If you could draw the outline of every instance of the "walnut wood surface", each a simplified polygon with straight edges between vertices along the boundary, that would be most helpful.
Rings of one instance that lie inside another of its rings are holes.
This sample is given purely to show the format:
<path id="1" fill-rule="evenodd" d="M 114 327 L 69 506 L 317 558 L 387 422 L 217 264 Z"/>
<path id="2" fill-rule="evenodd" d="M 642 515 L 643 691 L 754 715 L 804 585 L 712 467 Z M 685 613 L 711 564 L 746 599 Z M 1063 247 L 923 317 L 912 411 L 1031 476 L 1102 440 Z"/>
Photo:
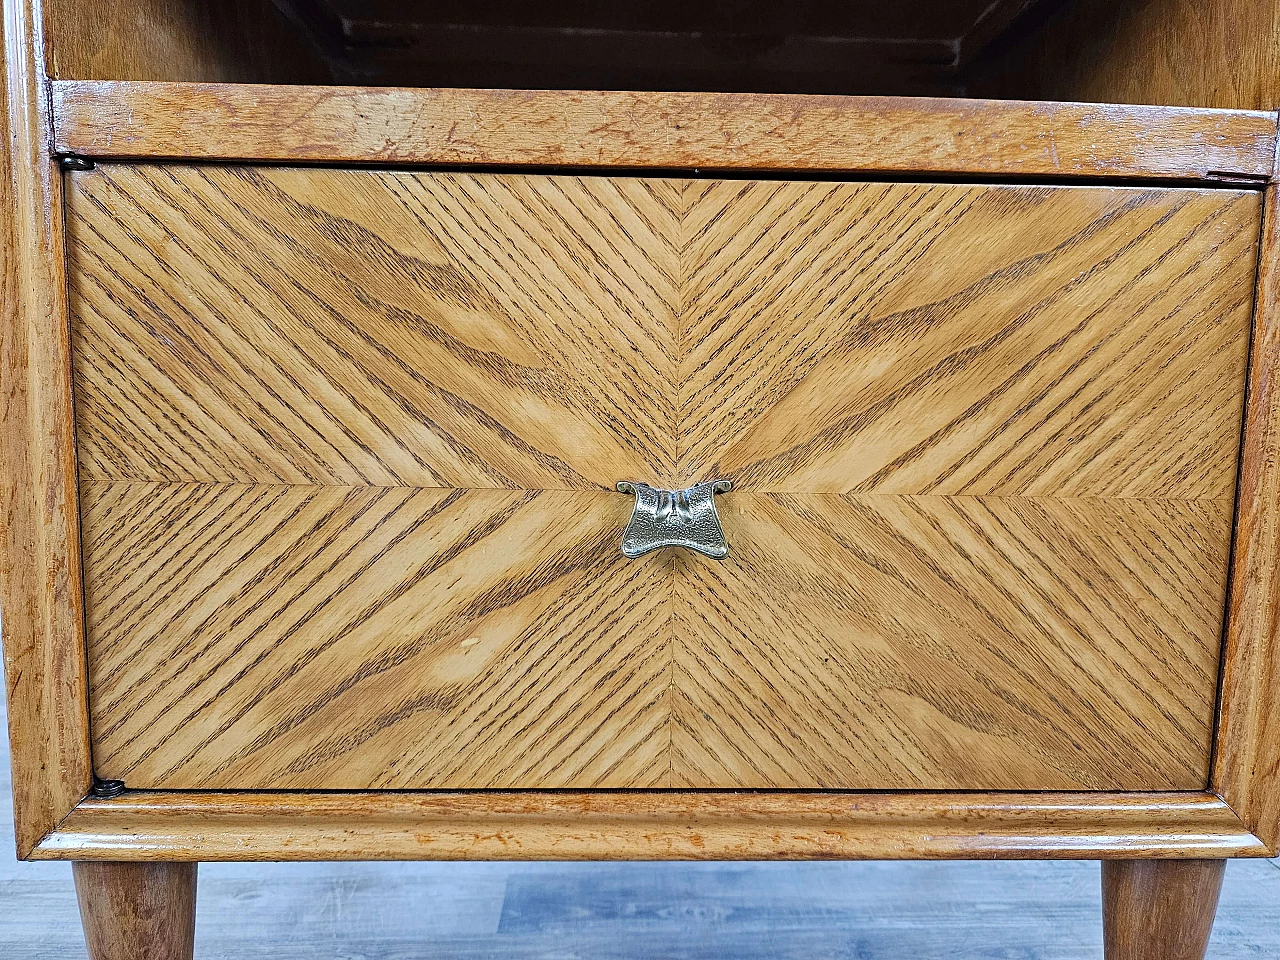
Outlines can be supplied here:
<path id="1" fill-rule="evenodd" d="M 129 863 L 102 861 L 73 863 L 73 873 L 90 960 L 192 960 L 194 946 L 197 863 Z"/>
<path id="2" fill-rule="evenodd" d="M 137 787 L 236 788 L 763 786 L 767 787 L 1197 789 L 1206 783 L 1259 215 L 1258 194 L 1236 190 L 1063 188 L 583 178 L 105 164 L 69 178 L 72 294 L 96 769 Z M 715 474 L 736 480 L 722 511 L 733 552 L 723 567 L 673 555 L 626 563 L 615 548 L 629 502 L 604 490 L 621 478 L 683 483 Z"/>
<path id="3" fill-rule="evenodd" d="M 1273 114 L 1069 103 L 1029 103 L 968 100 L 745 94 L 584 92 L 58 81 L 51 85 L 57 150 L 100 157 L 505 165 L 511 164 L 890 173 L 968 173 L 1049 178 L 1106 177 L 1266 180 L 1272 171 L 1276 122 Z"/>
<path id="4" fill-rule="evenodd" d="M 553 860 L 873 859 L 1024 858 L 1079 859 L 1142 857 L 1160 858 L 1264 856 L 1265 850 L 1221 800 L 1207 793 L 1123 794 L 836 793 L 628 791 L 623 792 L 335 793 L 227 793 L 131 791 L 115 801 L 84 801 L 33 853 L 41 859 L 168 860 L 448 859 Z"/>
<path id="5" fill-rule="evenodd" d="M 1225 866 L 1224 860 L 1108 860 L 1102 864 L 1104 947 L 1106 960 L 1204 960 L 1221 889 Z"/>
<path id="6" fill-rule="evenodd" d="M 1280 518 L 1280 398 L 1277 393 L 1280 358 L 1280 195 L 1274 185 L 1267 189 L 1249 378 L 1248 409 L 1241 462 L 1232 585 L 1226 632 L 1221 704 L 1212 786 L 1273 851 L 1280 849 L 1280 540 L 1276 539 Z"/>
<path id="7" fill-rule="evenodd" d="M 3 619 L 3 648 L 10 730 L 17 848 L 23 856 L 87 793 L 91 778 L 71 393 L 63 250 L 62 182 L 48 153 L 49 116 L 43 78 L 39 8 L 30 2 L 4 3 L 7 111 L 0 111 L 7 133 L 0 182 L 1 245 L 0 318 L 0 603 Z"/>

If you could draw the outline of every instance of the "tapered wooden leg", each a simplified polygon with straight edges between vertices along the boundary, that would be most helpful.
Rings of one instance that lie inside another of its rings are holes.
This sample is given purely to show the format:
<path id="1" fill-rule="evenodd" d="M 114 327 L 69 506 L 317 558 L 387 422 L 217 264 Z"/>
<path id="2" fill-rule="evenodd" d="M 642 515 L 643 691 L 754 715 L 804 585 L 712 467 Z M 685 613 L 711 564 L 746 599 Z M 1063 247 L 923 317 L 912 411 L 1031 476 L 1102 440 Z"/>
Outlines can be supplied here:
<path id="1" fill-rule="evenodd" d="M 192 960 L 194 948 L 195 904 L 197 865 L 193 863 L 74 862 L 73 873 L 90 960 Z"/>
<path id="2" fill-rule="evenodd" d="M 1225 860 L 1119 860 L 1102 862 L 1104 939 L 1106 960 L 1203 960 L 1217 908 L 1225 866 Z"/>

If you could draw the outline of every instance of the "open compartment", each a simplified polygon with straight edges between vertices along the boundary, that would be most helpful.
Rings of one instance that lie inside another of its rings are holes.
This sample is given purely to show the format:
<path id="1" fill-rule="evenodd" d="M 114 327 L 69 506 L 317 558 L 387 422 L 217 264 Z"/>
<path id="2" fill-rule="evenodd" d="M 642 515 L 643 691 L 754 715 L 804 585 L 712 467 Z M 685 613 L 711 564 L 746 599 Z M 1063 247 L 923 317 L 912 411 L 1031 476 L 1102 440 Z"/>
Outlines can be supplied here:
<path id="1" fill-rule="evenodd" d="M 965 97 L 1110 102 L 1254 109 L 1274 109 L 1280 77 L 1280 3 L 1213 0 L 1191 4 L 1171 0 L 903 0 L 897 4 L 796 2 L 784 5 L 756 0 L 730 4 L 540 2 L 469 4 L 459 2 L 320 0 L 141 0 L 97 6 L 76 0 L 50 0 L 45 5 L 47 63 L 55 79 L 316 84 L 412 87 L 685 91 Z"/>

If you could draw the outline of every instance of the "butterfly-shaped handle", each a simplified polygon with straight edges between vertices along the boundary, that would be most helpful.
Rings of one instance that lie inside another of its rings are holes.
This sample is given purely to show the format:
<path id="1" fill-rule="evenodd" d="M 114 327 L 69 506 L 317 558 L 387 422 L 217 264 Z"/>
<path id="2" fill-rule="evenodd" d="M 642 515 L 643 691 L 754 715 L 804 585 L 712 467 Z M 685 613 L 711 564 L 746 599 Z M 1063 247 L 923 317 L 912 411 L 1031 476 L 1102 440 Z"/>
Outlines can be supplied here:
<path id="1" fill-rule="evenodd" d="M 635 495 L 635 503 L 631 517 L 623 533 L 621 548 L 625 557 L 634 558 L 664 547 L 680 547 L 693 550 L 715 559 L 722 559 L 728 555 L 728 547 L 714 501 L 714 494 L 730 492 L 732 485 L 729 480 L 713 480 L 675 491 L 655 488 L 639 481 L 619 481 L 616 490 Z"/>

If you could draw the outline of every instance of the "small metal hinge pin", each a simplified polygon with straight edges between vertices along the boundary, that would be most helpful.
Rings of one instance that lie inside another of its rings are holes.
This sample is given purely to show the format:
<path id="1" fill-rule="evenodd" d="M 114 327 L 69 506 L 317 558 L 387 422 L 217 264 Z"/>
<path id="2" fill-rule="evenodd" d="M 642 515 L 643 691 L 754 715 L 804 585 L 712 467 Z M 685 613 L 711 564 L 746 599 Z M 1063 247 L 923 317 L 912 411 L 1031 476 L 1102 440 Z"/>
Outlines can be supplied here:
<path id="1" fill-rule="evenodd" d="M 125 792 L 126 788 L 124 781 L 109 779 L 105 780 L 95 778 L 90 790 L 90 795 L 96 799 L 111 799 L 119 796 Z"/>

